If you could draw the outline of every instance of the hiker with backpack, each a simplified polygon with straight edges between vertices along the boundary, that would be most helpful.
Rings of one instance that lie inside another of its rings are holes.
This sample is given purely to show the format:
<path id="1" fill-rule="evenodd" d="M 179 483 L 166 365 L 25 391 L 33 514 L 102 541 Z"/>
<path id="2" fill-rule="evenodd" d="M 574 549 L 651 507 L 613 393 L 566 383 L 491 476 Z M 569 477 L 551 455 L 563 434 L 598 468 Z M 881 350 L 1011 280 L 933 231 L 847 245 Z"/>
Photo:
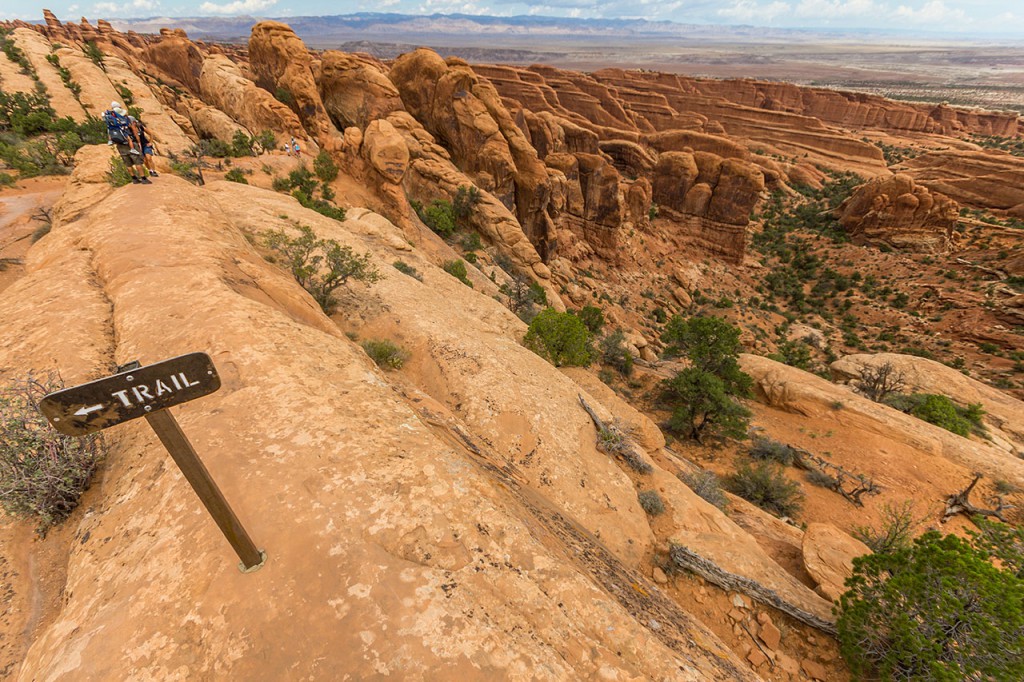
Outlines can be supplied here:
<path id="1" fill-rule="evenodd" d="M 111 108 L 103 113 L 103 119 L 106 124 L 109 143 L 114 146 L 132 177 L 132 184 L 151 184 L 145 170 L 143 149 L 139 141 L 139 133 L 126 112 L 118 102 L 111 102 Z"/>

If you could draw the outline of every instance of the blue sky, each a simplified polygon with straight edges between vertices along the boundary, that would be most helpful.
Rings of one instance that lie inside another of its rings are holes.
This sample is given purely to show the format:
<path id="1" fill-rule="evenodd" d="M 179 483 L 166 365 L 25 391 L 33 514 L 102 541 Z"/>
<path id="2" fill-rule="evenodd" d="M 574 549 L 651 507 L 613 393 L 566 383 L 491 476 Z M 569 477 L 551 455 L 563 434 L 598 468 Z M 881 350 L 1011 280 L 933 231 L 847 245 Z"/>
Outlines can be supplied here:
<path id="1" fill-rule="evenodd" d="M 365 11 L 418 14 L 453 13 L 501 15 L 535 15 L 589 18 L 640 18 L 704 24 L 741 24 L 777 27 L 902 29 L 1016 36 L 1024 39 L 1024 0 L 350 0 L 346 1 L 330 0 L 20 0 L 16 13 L 6 0 L 0 18 L 39 18 L 43 7 L 50 7 L 61 19 L 85 16 L 89 18 L 227 15 L 283 16 L 344 14 Z"/>

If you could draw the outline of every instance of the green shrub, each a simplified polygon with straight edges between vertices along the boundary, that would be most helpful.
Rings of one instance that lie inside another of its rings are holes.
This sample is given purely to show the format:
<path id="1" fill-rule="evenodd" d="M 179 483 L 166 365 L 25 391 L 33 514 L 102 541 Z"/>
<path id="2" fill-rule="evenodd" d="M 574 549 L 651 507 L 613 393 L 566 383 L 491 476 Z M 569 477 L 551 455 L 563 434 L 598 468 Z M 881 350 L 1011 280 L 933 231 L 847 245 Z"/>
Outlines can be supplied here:
<path id="1" fill-rule="evenodd" d="M 291 93 L 286 89 L 282 87 L 278 87 L 274 93 L 274 98 L 290 107 L 294 107 L 295 101 Z"/>
<path id="2" fill-rule="evenodd" d="M 303 207 L 311 209 L 329 218 L 339 221 L 344 221 L 347 216 L 346 210 L 331 203 L 323 199 L 312 197 L 297 189 L 292 191 L 292 195 Z"/>
<path id="3" fill-rule="evenodd" d="M 378 366 L 386 370 L 395 369 L 400 369 L 409 358 L 410 354 L 406 351 L 389 340 L 365 340 L 360 344 L 364 350 Z"/>
<path id="4" fill-rule="evenodd" d="M 802 507 L 803 494 L 799 484 L 786 478 L 780 466 L 770 462 L 760 462 L 753 466 L 745 462 L 738 467 L 736 472 L 725 478 L 725 485 L 729 491 L 778 516 L 795 516 Z"/>
<path id="5" fill-rule="evenodd" d="M 451 202 L 445 200 L 435 199 L 426 208 L 420 207 L 417 212 L 421 221 L 437 234 L 443 237 L 448 237 L 454 232 L 456 227 L 454 210 Z"/>
<path id="6" fill-rule="evenodd" d="M 0 172 L 0 187 L 11 187 L 15 185 L 16 181 L 15 177 L 8 173 Z"/>
<path id="7" fill-rule="evenodd" d="M 662 334 L 662 340 L 667 344 L 666 355 L 683 354 L 690 360 L 692 367 L 713 374 L 722 381 L 729 395 L 747 396 L 753 380 L 739 369 L 738 355 L 742 348 L 740 341 L 740 330 L 723 319 L 710 316 L 696 316 L 686 319 L 676 315 L 669 320 Z"/>
<path id="8" fill-rule="evenodd" d="M 588 305 L 582 308 L 576 313 L 587 328 L 591 334 L 595 335 L 599 334 L 605 322 L 603 312 L 599 307 Z"/>
<path id="9" fill-rule="evenodd" d="M 477 251 L 484 247 L 479 233 L 475 231 L 470 231 L 463 236 L 461 243 L 462 248 L 467 251 Z"/>
<path id="10" fill-rule="evenodd" d="M 700 497 L 721 510 L 726 510 L 728 506 L 728 500 L 722 489 L 720 480 L 714 472 L 707 470 L 702 470 L 689 474 L 680 472 L 677 477 Z"/>
<path id="11" fill-rule="evenodd" d="M 119 83 L 115 83 L 114 86 L 125 107 L 130 106 L 134 103 L 134 96 L 130 89 L 124 85 Z"/>
<path id="12" fill-rule="evenodd" d="M 102 51 L 93 41 L 86 41 L 82 48 L 87 57 L 91 60 L 105 72 L 106 70 L 104 53 Z M 127 107 L 128 102 L 125 102 Z"/>
<path id="13" fill-rule="evenodd" d="M 38 403 L 43 395 L 63 387 L 63 383 L 55 376 L 41 378 L 29 377 L 0 389 L 0 505 L 10 516 L 36 519 L 40 534 L 66 518 L 77 505 L 103 455 L 103 442 L 97 434 L 80 437 L 66 436 L 53 430 L 38 410 Z"/>
<path id="14" fill-rule="evenodd" d="M 356 255 L 350 247 L 343 246 L 334 240 L 318 239 L 310 226 L 298 225 L 299 237 L 290 236 L 282 230 L 268 231 L 264 235 L 266 245 L 279 253 L 299 284 L 310 293 L 328 316 L 336 310 L 337 301 L 333 293 L 350 279 L 371 283 L 378 281 L 382 276 L 371 261 L 370 254 Z"/>
<path id="15" fill-rule="evenodd" d="M 55 113 L 50 105 L 48 96 L 44 90 L 32 93 L 12 92 L 7 92 L 0 90 L 0 132 L 13 132 L 22 137 L 31 137 L 47 131 L 51 123 L 55 118 Z"/>
<path id="16" fill-rule="evenodd" d="M 453 214 L 456 220 L 459 224 L 464 225 L 479 203 L 481 198 L 479 190 L 476 186 L 470 185 L 462 185 L 457 190 L 453 203 Z"/>
<path id="17" fill-rule="evenodd" d="M 394 262 L 393 265 L 399 272 L 414 278 L 422 282 L 423 278 L 416 268 L 399 259 Z"/>
<path id="18" fill-rule="evenodd" d="M 855 559 L 853 576 L 847 580 L 848 591 L 841 597 L 837 625 L 841 651 L 855 677 L 892 680 L 1024 680 L 1024 582 L 1010 570 L 1001 570 L 991 563 L 989 553 L 956 537 L 931 531 L 918 538 L 911 546 L 889 553 L 872 554 Z"/>
<path id="19" fill-rule="evenodd" d="M 800 369 L 807 370 L 810 368 L 812 357 L 810 346 L 806 343 L 802 341 L 785 341 L 779 345 L 777 352 L 772 354 L 768 355 L 769 358 Z"/>
<path id="20" fill-rule="evenodd" d="M 245 176 L 245 174 L 240 168 L 233 168 L 225 174 L 224 178 L 225 180 L 242 184 L 249 184 Z"/>
<path id="21" fill-rule="evenodd" d="M 473 285 L 468 276 L 468 272 L 464 261 L 458 259 L 449 261 L 442 264 L 442 269 L 446 272 L 454 277 L 467 286 L 473 289 Z"/>
<path id="22" fill-rule="evenodd" d="M 701 443 L 706 435 L 741 439 L 745 437 L 751 413 L 731 397 L 724 382 L 712 373 L 691 366 L 679 372 L 672 378 L 662 382 L 662 395 L 674 408 L 669 423 L 669 428 L 676 433 L 693 439 Z"/>
<path id="23" fill-rule="evenodd" d="M 275 134 L 269 130 L 264 130 L 258 134 L 255 138 L 256 143 L 258 144 L 260 153 L 265 153 L 270 151 L 276 149 L 277 142 Z"/>
<path id="24" fill-rule="evenodd" d="M 966 437 L 973 432 L 979 435 L 986 435 L 982 418 L 985 413 L 980 404 L 972 404 L 966 407 L 959 406 L 946 396 L 938 394 L 912 394 L 906 395 L 889 396 L 884 402 L 889 405 L 925 421 L 941 427 L 953 433 Z"/>
<path id="25" fill-rule="evenodd" d="M 0 51 L 3 51 L 8 59 L 19 66 L 22 74 L 29 75 L 34 75 L 34 71 L 31 64 L 24 53 L 15 43 L 10 37 L 10 31 L 7 29 L 0 29 Z"/>
<path id="26" fill-rule="evenodd" d="M 551 308 L 547 308 L 539 313 L 530 324 L 524 339 L 524 345 L 556 366 L 587 366 L 592 362 L 594 353 L 591 344 L 591 337 L 589 331 L 577 317 L 568 313 L 561 313 Z"/>
<path id="27" fill-rule="evenodd" d="M 304 166 L 300 167 L 290 172 L 287 178 L 279 178 L 275 177 L 272 181 L 272 188 L 276 191 L 291 191 L 292 196 L 303 206 L 335 220 L 344 221 L 347 216 L 345 209 L 332 203 L 334 193 L 326 182 L 318 182 L 316 176 Z"/>
<path id="28" fill-rule="evenodd" d="M 202 140 L 201 143 L 205 155 L 217 158 L 228 158 L 233 156 L 231 144 L 215 138 Z"/>
<path id="29" fill-rule="evenodd" d="M 981 551 L 985 552 L 990 558 L 997 559 L 1003 569 L 1012 573 L 1018 578 L 1024 580 L 1024 527 L 995 522 L 981 517 L 973 517 L 973 521 L 978 528 L 977 532 L 968 530 L 974 546 Z"/>
<path id="30" fill-rule="evenodd" d="M 244 130 L 236 130 L 233 136 L 229 147 L 227 151 L 230 156 L 236 158 L 251 156 L 255 156 L 254 146 L 257 138 L 249 136 Z"/>
<path id="31" fill-rule="evenodd" d="M 316 175 L 321 181 L 326 183 L 334 181 L 337 177 L 339 173 L 339 169 L 330 154 L 325 150 L 321 150 L 315 158 L 313 164 L 313 170 Z"/>
<path id="32" fill-rule="evenodd" d="M 107 175 L 107 181 L 111 186 L 115 188 L 130 184 L 132 177 L 128 169 L 125 165 L 120 156 L 114 156 L 109 163 L 109 169 Z"/>
<path id="33" fill-rule="evenodd" d="M 766 437 L 755 437 L 752 443 L 749 452 L 752 459 L 759 460 L 773 461 L 784 466 L 788 466 L 792 465 L 796 457 L 796 453 L 792 447 L 788 445 Z"/>
<path id="34" fill-rule="evenodd" d="M 638 495 L 638 500 L 641 506 L 647 514 L 654 516 L 664 513 L 665 507 L 662 499 L 658 492 L 653 490 L 643 490 Z"/>
<path id="35" fill-rule="evenodd" d="M 625 333 L 620 329 L 616 329 L 613 333 L 603 338 L 599 344 L 602 363 L 612 366 L 622 375 L 627 377 L 632 374 L 634 363 L 633 355 L 625 348 Z"/>

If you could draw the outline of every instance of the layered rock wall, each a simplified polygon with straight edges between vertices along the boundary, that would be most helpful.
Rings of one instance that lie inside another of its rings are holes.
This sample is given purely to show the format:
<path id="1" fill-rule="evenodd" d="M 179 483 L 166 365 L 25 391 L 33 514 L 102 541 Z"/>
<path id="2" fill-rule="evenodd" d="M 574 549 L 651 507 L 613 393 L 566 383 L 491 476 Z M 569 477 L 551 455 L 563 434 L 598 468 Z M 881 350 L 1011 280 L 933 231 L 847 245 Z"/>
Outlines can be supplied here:
<path id="1" fill-rule="evenodd" d="M 877 179 L 859 187 L 837 211 L 840 222 L 854 242 L 878 245 L 886 244 L 895 248 L 926 253 L 943 253 L 949 249 L 953 231 L 959 216 L 959 206 L 956 201 L 916 183 L 908 174 L 898 174 L 886 179 Z"/>

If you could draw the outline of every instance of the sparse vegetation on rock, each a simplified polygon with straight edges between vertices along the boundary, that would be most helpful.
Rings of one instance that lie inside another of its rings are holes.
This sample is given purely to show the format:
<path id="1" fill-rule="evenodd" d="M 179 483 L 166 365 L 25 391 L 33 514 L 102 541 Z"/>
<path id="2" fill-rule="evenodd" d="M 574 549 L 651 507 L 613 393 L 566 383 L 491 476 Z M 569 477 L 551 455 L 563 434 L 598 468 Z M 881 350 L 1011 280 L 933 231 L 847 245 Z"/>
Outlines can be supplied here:
<path id="1" fill-rule="evenodd" d="M 358 256 L 349 246 L 343 246 L 336 241 L 318 238 L 310 227 L 297 224 L 298 236 L 293 236 L 281 230 L 269 231 L 264 234 L 265 244 L 280 255 L 285 266 L 289 268 L 298 283 L 309 292 L 328 316 L 335 311 L 338 303 L 333 293 L 350 279 L 370 283 L 378 281 L 382 276 L 372 263 L 369 252 Z"/>
<path id="2" fill-rule="evenodd" d="M 394 262 L 393 265 L 398 271 L 422 282 L 423 281 L 423 277 L 415 267 L 399 259 Z"/>
<path id="3" fill-rule="evenodd" d="M 409 358 L 410 354 L 390 340 L 384 339 L 371 339 L 362 341 L 361 345 L 364 350 L 377 365 L 385 370 L 400 369 Z"/>
<path id="4" fill-rule="evenodd" d="M 725 510 L 728 506 L 728 499 L 723 492 L 721 482 L 714 472 L 705 470 L 692 473 L 680 473 L 678 477 L 682 481 L 701 498 L 720 509 Z"/>
<path id="5" fill-rule="evenodd" d="M 442 266 L 443 270 L 457 279 L 469 288 L 473 288 L 472 282 L 469 278 L 467 269 L 464 261 L 460 259 L 443 262 Z"/>
<path id="6" fill-rule="evenodd" d="M 654 490 L 645 490 L 638 493 L 638 501 L 646 513 L 652 516 L 656 516 L 664 513 L 665 509 L 664 503 L 658 492 Z"/>
<path id="7" fill-rule="evenodd" d="M 63 520 L 76 508 L 83 493 L 89 486 L 93 474 L 103 454 L 103 441 L 97 434 L 81 437 L 66 436 L 53 430 L 38 410 L 38 401 L 46 394 L 64 386 L 57 376 L 39 377 L 30 375 L 24 379 L 0 388 L 0 506 L 11 516 L 35 519 L 40 533 Z"/>
<path id="8" fill-rule="evenodd" d="M 747 462 L 740 463 L 735 472 L 724 479 L 726 489 L 735 494 L 780 517 L 793 517 L 801 510 L 804 496 L 799 484 L 786 478 L 780 465 L 771 462 L 763 461 L 752 465 Z"/>
<path id="9" fill-rule="evenodd" d="M 591 336 L 589 331 L 579 318 L 569 313 L 561 313 L 549 307 L 538 314 L 530 324 L 524 340 L 524 345 L 556 366 L 588 366 L 593 360 L 594 353 L 591 343 Z"/>
<path id="10" fill-rule="evenodd" d="M 986 435 L 982 419 L 984 412 L 980 404 L 972 404 L 965 407 L 958 405 L 946 396 L 938 394 L 924 394 L 916 393 L 908 395 L 891 395 L 885 402 L 891 406 L 923 420 L 965 437 L 973 433 L 982 436 Z"/>

